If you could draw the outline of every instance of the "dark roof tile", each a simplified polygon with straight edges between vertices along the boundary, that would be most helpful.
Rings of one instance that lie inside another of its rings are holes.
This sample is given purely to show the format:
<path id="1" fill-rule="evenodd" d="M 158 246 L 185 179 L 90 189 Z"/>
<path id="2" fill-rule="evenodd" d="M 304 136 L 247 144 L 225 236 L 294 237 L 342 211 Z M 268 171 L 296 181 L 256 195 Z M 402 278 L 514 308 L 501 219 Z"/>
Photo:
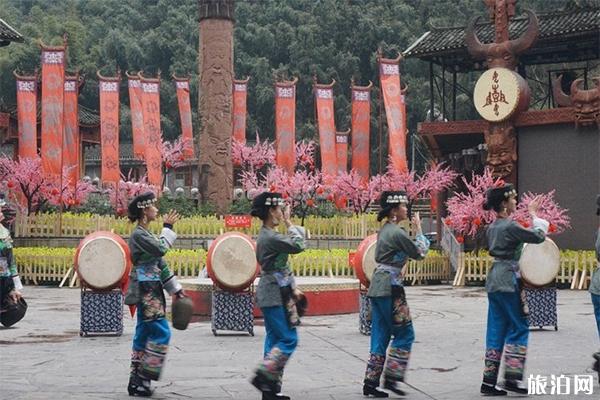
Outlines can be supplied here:
<path id="1" fill-rule="evenodd" d="M 7 23 L 4 20 L 0 19 L 0 42 L 6 42 L 4 43 L 13 42 L 23 42 L 24 40 L 21 34 L 18 32 Z"/>

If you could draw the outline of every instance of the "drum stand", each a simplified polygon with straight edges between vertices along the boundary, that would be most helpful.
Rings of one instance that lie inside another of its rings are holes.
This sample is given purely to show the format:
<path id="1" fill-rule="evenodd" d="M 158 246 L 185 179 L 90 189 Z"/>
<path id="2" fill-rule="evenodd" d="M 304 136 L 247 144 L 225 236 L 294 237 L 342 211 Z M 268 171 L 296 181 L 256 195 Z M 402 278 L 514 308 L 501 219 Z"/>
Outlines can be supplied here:
<path id="1" fill-rule="evenodd" d="M 558 330 L 557 315 L 557 289 L 554 283 L 550 286 L 540 288 L 528 287 L 524 287 L 524 289 L 529 309 L 528 323 L 530 327 L 537 327 L 541 329 L 546 326 L 554 326 L 556 332 Z"/>
<path id="2" fill-rule="evenodd" d="M 123 332 L 123 312 L 124 296 L 120 289 L 116 289 L 105 291 L 96 291 L 88 288 L 82 285 L 81 292 L 80 336 L 103 335 L 108 335 L 120 336 Z"/>
<path id="3" fill-rule="evenodd" d="M 253 286 L 242 292 L 234 292 L 222 290 L 213 284 L 212 293 L 211 327 L 213 335 L 217 336 L 217 330 L 223 330 L 241 332 L 246 332 L 254 337 L 254 317 L 253 313 L 254 305 L 254 290 Z"/>
<path id="4" fill-rule="evenodd" d="M 361 284 L 359 294 L 359 332 L 367 336 L 371 334 L 371 304 L 370 300 L 367 296 L 367 288 Z"/>

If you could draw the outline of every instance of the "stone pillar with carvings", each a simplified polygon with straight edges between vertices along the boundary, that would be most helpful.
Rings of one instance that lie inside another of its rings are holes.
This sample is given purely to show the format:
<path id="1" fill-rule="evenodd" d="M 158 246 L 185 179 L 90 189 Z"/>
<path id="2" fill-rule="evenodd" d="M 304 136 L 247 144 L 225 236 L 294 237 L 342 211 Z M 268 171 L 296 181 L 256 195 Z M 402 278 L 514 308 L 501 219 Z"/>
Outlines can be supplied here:
<path id="1" fill-rule="evenodd" d="M 199 141 L 199 167 L 200 175 L 199 188 L 202 201 L 214 204 L 221 215 L 226 212 L 232 200 L 233 184 L 233 170 L 231 156 L 232 116 L 232 86 L 234 77 L 233 62 L 234 0 L 199 0 L 199 114 L 200 120 Z"/>

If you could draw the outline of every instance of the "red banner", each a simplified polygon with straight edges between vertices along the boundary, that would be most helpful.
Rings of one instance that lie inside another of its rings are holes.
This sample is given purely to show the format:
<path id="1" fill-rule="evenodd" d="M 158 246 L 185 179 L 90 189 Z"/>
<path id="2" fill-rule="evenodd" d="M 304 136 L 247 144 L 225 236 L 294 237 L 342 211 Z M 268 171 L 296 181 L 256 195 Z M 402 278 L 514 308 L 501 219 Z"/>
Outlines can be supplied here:
<path id="1" fill-rule="evenodd" d="M 134 157 L 142 160 L 145 159 L 145 139 L 143 115 L 141 101 L 142 92 L 141 89 L 141 85 L 139 76 L 126 73 L 128 80 L 128 87 L 130 107 L 130 112 L 132 125 L 133 151 Z"/>
<path id="2" fill-rule="evenodd" d="M 388 129 L 389 145 L 389 154 L 394 169 L 407 172 L 408 168 L 406 154 L 406 137 L 407 133 L 406 120 L 406 113 L 404 96 L 400 85 L 399 58 L 394 60 L 391 59 L 379 58 L 381 87 L 383 94 Z"/>
<path id="3" fill-rule="evenodd" d="M 357 171 L 364 180 L 368 180 L 370 173 L 370 91 L 373 84 L 370 82 L 368 86 L 364 87 L 356 86 L 352 85 L 352 134 L 351 138 L 352 146 L 352 169 Z"/>
<path id="4" fill-rule="evenodd" d="M 17 89 L 17 104 L 18 126 L 18 156 L 22 158 L 35 158 L 37 155 L 37 76 L 20 76 L 15 73 Z"/>
<path id="5" fill-rule="evenodd" d="M 252 221 L 252 216 L 248 215 L 225 215 L 224 219 L 226 228 L 250 228 Z"/>
<path id="6" fill-rule="evenodd" d="M 180 120 L 182 131 L 182 136 L 185 143 L 183 150 L 183 154 L 186 159 L 194 158 L 193 126 L 192 123 L 192 117 L 190 101 L 190 93 L 189 78 L 178 78 L 173 75 L 173 79 L 175 80 L 177 96 L 179 108 Z"/>
<path id="7" fill-rule="evenodd" d="M 80 177 L 80 138 L 78 112 L 79 76 L 75 76 L 66 76 L 64 86 L 64 133 L 62 150 L 63 152 L 63 169 L 67 170 L 68 184 L 74 188 Z"/>
<path id="8" fill-rule="evenodd" d="M 336 148 L 337 170 L 338 174 L 345 173 L 347 172 L 348 160 L 348 139 L 350 130 L 344 132 L 336 132 Z"/>
<path id="9" fill-rule="evenodd" d="M 120 77 L 111 78 L 101 76 L 98 72 L 100 95 L 101 142 L 101 175 L 103 183 L 109 182 L 117 184 L 120 179 L 119 150 L 119 95 Z"/>
<path id="10" fill-rule="evenodd" d="M 162 189 L 163 174 L 162 173 L 162 153 L 161 155 L 162 140 L 160 126 L 160 79 L 155 79 L 145 78 L 140 75 L 142 90 L 142 105 L 144 126 L 144 130 L 147 140 L 145 150 L 145 157 L 149 184 L 154 185 Z"/>
<path id="11" fill-rule="evenodd" d="M 333 86 L 335 80 L 332 84 L 324 85 L 314 84 L 314 89 L 317 115 L 321 160 L 321 169 L 324 175 L 333 177 L 337 175 L 338 168 L 337 163 L 336 148 L 334 111 L 333 92 Z"/>
<path id="12" fill-rule="evenodd" d="M 47 47 L 42 45 L 42 55 L 41 59 L 42 65 L 41 116 L 41 148 L 42 168 L 43 172 L 50 174 L 59 179 L 61 175 L 62 147 L 64 127 L 63 125 L 64 97 L 65 55 L 65 47 Z"/>
<path id="13" fill-rule="evenodd" d="M 275 85 L 275 119 L 276 141 L 275 145 L 276 153 L 276 164 L 288 172 L 288 174 L 293 174 L 295 166 L 295 100 L 297 77 L 292 81 L 277 82 Z"/>
<path id="14" fill-rule="evenodd" d="M 233 139 L 241 142 L 246 143 L 246 124 L 247 102 L 247 90 L 249 78 L 242 80 L 233 80 Z"/>

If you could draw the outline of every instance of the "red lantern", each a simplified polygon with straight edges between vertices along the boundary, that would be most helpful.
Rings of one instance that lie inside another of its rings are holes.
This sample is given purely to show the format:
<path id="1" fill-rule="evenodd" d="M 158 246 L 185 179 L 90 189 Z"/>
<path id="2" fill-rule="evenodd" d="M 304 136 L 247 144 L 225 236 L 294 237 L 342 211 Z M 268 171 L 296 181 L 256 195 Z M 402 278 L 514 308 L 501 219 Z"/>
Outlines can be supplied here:
<path id="1" fill-rule="evenodd" d="M 481 219 L 478 217 L 477 217 L 473 220 L 473 224 L 478 227 L 481 225 Z"/>
<path id="2" fill-rule="evenodd" d="M 555 225 L 554 224 L 550 224 L 549 227 L 548 232 L 551 233 L 555 233 L 556 231 L 557 230 Z"/>
<path id="3" fill-rule="evenodd" d="M 457 236 L 456 238 L 457 242 L 461 244 L 464 243 L 464 237 L 462 236 Z"/>
<path id="4" fill-rule="evenodd" d="M 10 180 L 12 181 L 8 181 L 7 186 L 10 189 L 14 188 L 15 184 L 14 181 Z"/>
<path id="5" fill-rule="evenodd" d="M 315 204 L 313 199 L 312 198 L 308 198 L 310 199 L 307 199 L 306 203 L 308 207 L 313 207 Z"/>
<path id="6" fill-rule="evenodd" d="M 165 165 L 167 169 L 171 169 L 172 165 L 168 160 L 165 164 Z"/>
<path id="7" fill-rule="evenodd" d="M 56 188 L 52 188 L 51 191 L 51 195 L 55 196 L 59 194 L 59 190 Z"/>
<path id="8" fill-rule="evenodd" d="M 327 196 L 327 200 L 333 202 L 334 200 L 334 195 L 331 193 Z"/>
<path id="9" fill-rule="evenodd" d="M 317 188 L 316 193 L 320 195 L 322 195 L 324 192 L 323 186 L 322 188 L 321 186 Z"/>

